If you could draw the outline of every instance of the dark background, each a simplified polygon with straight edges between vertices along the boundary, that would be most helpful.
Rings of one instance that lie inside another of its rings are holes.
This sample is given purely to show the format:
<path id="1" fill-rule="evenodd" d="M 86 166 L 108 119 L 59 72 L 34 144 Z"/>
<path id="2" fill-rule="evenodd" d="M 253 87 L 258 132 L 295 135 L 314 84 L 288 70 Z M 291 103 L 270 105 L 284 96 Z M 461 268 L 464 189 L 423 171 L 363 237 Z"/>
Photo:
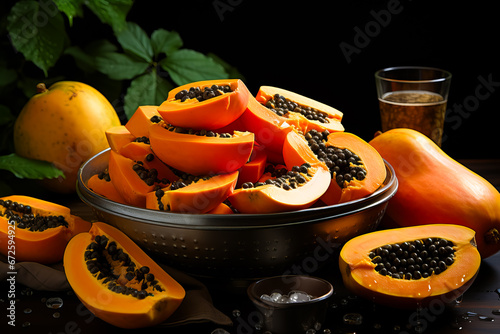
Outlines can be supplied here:
<path id="1" fill-rule="evenodd" d="M 453 75 L 442 149 L 454 158 L 500 158 L 500 150 L 498 146 L 498 111 L 500 91 L 500 73 L 497 61 L 499 54 L 499 16 L 493 2 L 479 1 L 470 2 L 446 1 L 387 0 L 383 1 L 306 1 L 220 0 L 197 1 L 169 1 L 163 6 L 159 2 L 136 1 L 127 19 L 138 23 L 149 33 L 158 28 L 177 31 L 184 42 L 184 46 L 204 53 L 214 53 L 238 69 L 245 76 L 245 82 L 252 93 L 256 94 L 261 85 L 271 85 L 291 90 L 335 107 L 343 112 L 345 129 L 369 141 L 380 127 L 379 113 L 374 81 L 374 72 L 384 66 L 413 65 L 438 67 L 450 71 Z M 341 43 L 357 49 L 347 57 L 340 48 Z M 488 90 L 479 78 L 492 82 Z M 362 40 L 359 30 L 366 34 Z"/>

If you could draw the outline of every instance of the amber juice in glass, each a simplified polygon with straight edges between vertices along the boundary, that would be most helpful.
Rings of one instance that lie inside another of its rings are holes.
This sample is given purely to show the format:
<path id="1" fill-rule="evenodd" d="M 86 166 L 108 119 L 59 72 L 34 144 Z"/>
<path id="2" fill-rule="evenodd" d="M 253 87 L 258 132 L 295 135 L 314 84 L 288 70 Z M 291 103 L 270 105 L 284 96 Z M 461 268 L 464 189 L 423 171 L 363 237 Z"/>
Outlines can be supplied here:
<path id="1" fill-rule="evenodd" d="M 392 128 L 412 128 L 424 134 L 433 140 L 436 144 L 441 145 L 441 141 L 446 111 L 446 100 L 439 94 L 427 91 L 419 90 L 409 91 L 404 91 L 388 92 L 379 99 L 380 115 L 381 117 L 382 131 L 386 131 Z"/>
<path id="2" fill-rule="evenodd" d="M 380 70 L 375 73 L 376 85 L 381 119 L 382 131 L 387 131 L 394 128 L 410 128 L 418 131 L 432 139 L 437 145 L 441 146 L 446 110 L 446 106 L 451 78 L 451 74 L 447 71 L 430 67 L 403 66 L 405 67 L 391 67 Z"/>

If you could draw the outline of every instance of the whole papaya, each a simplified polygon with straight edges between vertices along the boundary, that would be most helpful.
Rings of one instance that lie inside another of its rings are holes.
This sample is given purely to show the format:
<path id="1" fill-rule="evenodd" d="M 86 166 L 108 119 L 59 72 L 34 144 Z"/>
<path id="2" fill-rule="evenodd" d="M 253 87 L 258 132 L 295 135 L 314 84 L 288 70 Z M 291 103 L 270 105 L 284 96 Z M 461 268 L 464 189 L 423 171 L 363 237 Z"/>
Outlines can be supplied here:
<path id="1" fill-rule="evenodd" d="M 455 224 L 465 226 L 475 230 L 477 246 L 482 258 L 487 258 L 500 250 L 500 193 L 494 186 L 482 177 L 464 166 L 449 156 L 426 136 L 415 130 L 399 128 L 390 130 L 376 136 L 370 143 L 394 169 L 399 182 L 398 190 L 394 197 L 389 201 L 382 225 L 387 227 L 410 226 L 429 224 Z"/>
<path id="2" fill-rule="evenodd" d="M 65 178 L 43 180 L 43 184 L 53 191 L 64 193 L 71 193 L 75 191 L 77 171 L 83 162 L 97 153 L 109 147 L 105 134 L 105 130 L 111 127 L 120 125 L 120 120 L 113 106 L 98 90 L 84 83 L 72 81 L 59 81 L 48 88 L 42 83 L 37 85 L 37 94 L 30 98 L 17 117 L 14 127 L 14 145 L 16 154 L 28 158 L 51 162 L 64 172 Z"/>

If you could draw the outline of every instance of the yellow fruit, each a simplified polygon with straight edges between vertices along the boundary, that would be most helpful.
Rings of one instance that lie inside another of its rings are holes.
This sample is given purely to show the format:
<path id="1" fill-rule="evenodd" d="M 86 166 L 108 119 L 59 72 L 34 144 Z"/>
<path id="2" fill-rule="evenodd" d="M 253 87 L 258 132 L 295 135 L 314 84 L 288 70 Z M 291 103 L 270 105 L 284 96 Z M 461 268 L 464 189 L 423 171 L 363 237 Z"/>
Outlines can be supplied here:
<path id="1" fill-rule="evenodd" d="M 18 155 L 28 158 L 47 161 L 52 163 L 64 172 L 65 178 L 43 180 L 43 184 L 53 191 L 64 193 L 70 193 L 75 191 L 76 179 L 77 172 L 82 163 L 97 153 L 108 147 L 105 131 L 110 127 L 120 125 L 120 120 L 113 106 L 98 90 L 84 83 L 71 81 L 59 81 L 47 89 L 43 83 L 37 85 L 38 94 L 34 95 L 23 108 L 14 124 L 14 141 L 15 151 Z"/>

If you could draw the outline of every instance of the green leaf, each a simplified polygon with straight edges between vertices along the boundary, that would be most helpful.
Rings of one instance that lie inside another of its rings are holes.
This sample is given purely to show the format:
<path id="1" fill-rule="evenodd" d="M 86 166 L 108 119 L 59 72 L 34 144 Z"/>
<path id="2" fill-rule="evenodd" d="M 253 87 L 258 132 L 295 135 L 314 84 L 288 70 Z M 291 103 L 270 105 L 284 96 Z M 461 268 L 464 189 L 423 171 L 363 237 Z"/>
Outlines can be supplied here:
<path id="1" fill-rule="evenodd" d="M 12 45 L 23 54 L 26 59 L 33 62 L 37 66 L 44 71 L 46 77 L 50 68 L 55 65 L 63 50 L 64 42 L 67 38 L 65 30 L 63 17 L 59 11 L 45 11 L 39 2 L 24 0 L 16 3 L 12 8 L 8 16 L 8 22 L 7 27 Z"/>
<path id="2" fill-rule="evenodd" d="M 241 79 L 242 81 L 246 81 L 244 76 L 239 72 L 237 68 L 231 65 L 216 55 L 212 53 L 208 53 L 207 56 L 211 58 L 216 62 L 223 66 L 225 70 L 228 74 L 229 78 L 234 79 Z"/>
<path id="3" fill-rule="evenodd" d="M 13 153 L 8 155 L 0 156 L 0 169 L 8 170 L 14 174 L 18 178 L 41 179 L 47 178 L 51 178 L 64 177 L 64 173 L 60 170 L 54 167 L 51 163 L 43 161 L 24 158 Z"/>
<path id="4" fill-rule="evenodd" d="M 128 22 L 126 28 L 116 34 L 117 39 L 118 41 L 125 51 L 130 53 L 149 63 L 152 61 L 153 54 L 153 50 L 150 39 L 144 30 L 136 24 L 132 22 Z"/>
<path id="5" fill-rule="evenodd" d="M 133 4 L 133 0 L 84 0 L 85 5 L 92 10 L 93 13 L 104 23 L 109 24 L 116 33 L 126 28 L 126 17 L 130 9 Z"/>
<path id="6" fill-rule="evenodd" d="M 216 62 L 211 58 L 202 54 L 203 53 L 188 49 L 182 49 L 172 53 L 171 55 L 163 59 L 160 63 L 161 67 L 168 72 L 173 81 L 178 85 L 181 85 L 196 81 L 216 79 L 227 79 L 228 75 L 224 69 L 224 67 Z"/>
<path id="7" fill-rule="evenodd" d="M 85 0 L 53 0 L 53 1 L 57 7 L 61 12 L 65 13 L 68 18 L 70 26 L 72 26 L 73 20 L 74 17 L 79 16 L 77 17 L 82 17 L 83 15 L 83 10 L 82 5 L 84 1 Z M 41 2 L 41 4 L 49 4 L 52 2 L 47 1 L 45 2 Z"/>
<path id="8" fill-rule="evenodd" d="M 116 46 L 107 40 L 97 40 L 91 42 L 82 49 L 81 47 L 77 45 L 69 47 L 65 49 L 64 54 L 70 55 L 74 58 L 77 65 L 81 69 L 90 73 L 98 69 L 97 68 L 95 58 L 100 56 L 109 52 L 114 52 L 118 49 Z"/>
<path id="9" fill-rule="evenodd" d="M 173 31 L 168 31 L 164 29 L 158 29 L 152 32 L 151 38 L 151 42 L 153 47 L 155 57 L 158 57 L 162 52 L 168 56 L 182 47 L 183 42 L 180 36 L 177 32 Z"/>
<path id="10" fill-rule="evenodd" d="M 155 71 L 153 71 L 133 79 L 127 91 L 124 100 L 124 111 L 128 119 L 129 119 L 136 110 L 139 105 L 157 105 L 165 100 L 168 93 L 173 87 L 171 83 L 157 75 Z"/>
<path id="11" fill-rule="evenodd" d="M 125 54 L 113 52 L 108 52 L 104 54 L 99 56 L 95 60 L 96 68 L 101 72 L 105 74 L 112 79 L 117 80 L 126 80 L 131 79 L 135 77 L 144 73 L 148 69 L 149 64 L 141 61 L 138 61 L 129 56 Z"/>

